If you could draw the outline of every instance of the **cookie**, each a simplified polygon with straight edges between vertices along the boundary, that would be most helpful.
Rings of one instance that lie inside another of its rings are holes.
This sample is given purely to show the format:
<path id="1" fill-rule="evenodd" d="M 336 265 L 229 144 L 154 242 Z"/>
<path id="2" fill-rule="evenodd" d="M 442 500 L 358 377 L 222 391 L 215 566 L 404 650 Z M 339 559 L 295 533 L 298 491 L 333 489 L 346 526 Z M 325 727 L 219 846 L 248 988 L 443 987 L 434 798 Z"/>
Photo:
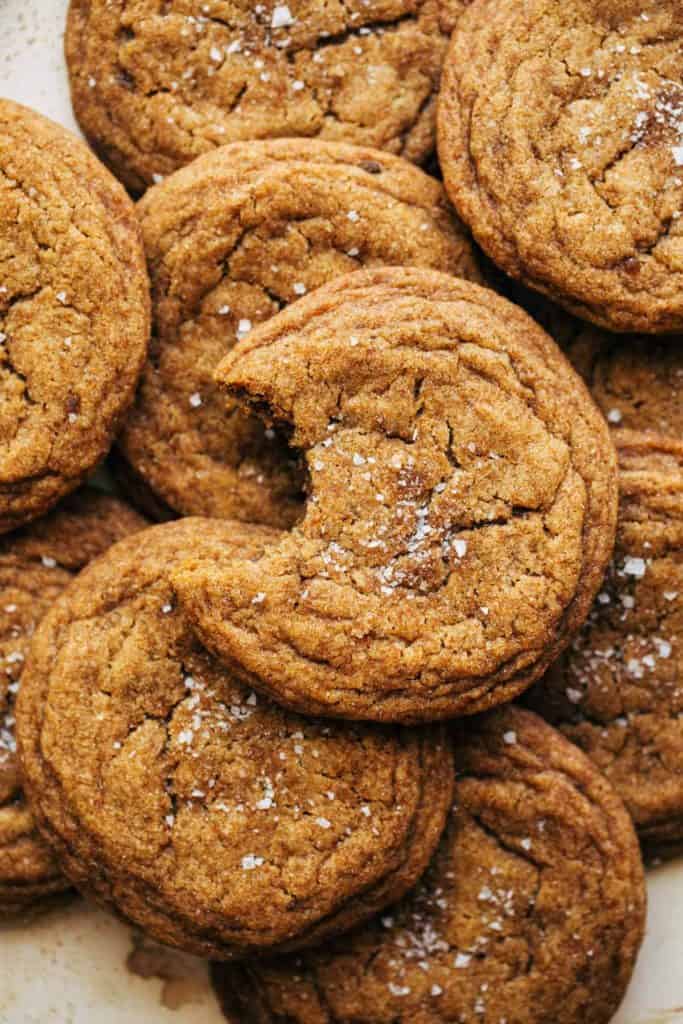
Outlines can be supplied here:
<path id="1" fill-rule="evenodd" d="M 167 504 L 183 514 L 235 518 L 282 527 L 291 525 L 301 513 L 303 479 L 284 439 L 265 428 L 257 418 L 242 416 L 234 402 L 227 408 L 211 377 L 218 362 L 249 329 L 320 284 L 365 264 L 425 265 L 469 276 L 477 274 L 470 244 L 449 209 L 443 188 L 407 162 L 375 150 L 311 141 L 239 143 L 206 155 L 149 192 L 139 206 L 153 289 L 154 338 L 136 401 L 121 438 L 121 448 L 135 470 Z"/>
<path id="2" fill-rule="evenodd" d="M 679 55 L 683 26 L 683 8 L 674 0 L 645 0 L 616 6 L 611 0 L 529 0 L 479 0 L 460 17 L 445 61 L 438 117 L 439 155 L 447 191 L 478 242 L 507 273 L 551 297 L 578 316 L 619 332 L 671 333 L 683 330 L 683 228 L 678 220 L 683 196 L 683 87 Z"/>
<path id="3" fill-rule="evenodd" d="M 8 100 L 0 100 L 0 487 L 0 533 L 45 513 L 57 500 L 80 484 L 105 454 L 130 403 L 146 353 L 149 329 L 149 294 L 141 238 L 133 206 L 123 190 L 78 139 L 45 118 Z"/>
<path id="4" fill-rule="evenodd" d="M 611 428 L 664 433 L 683 441 L 683 337 L 656 338 L 640 334 L 615 335 L 574 317 L 543 296 L 497 275 L 492 280 L 492 286 L 525 309 L 555 340 L 584 379 L 596 403 L 607 419 Z M 485 277 L 490 278 L 488 265 Z"/>
<path id="5" fill-rule="evenodd" d="M 243 686 L 202 649 L 174 601 L 166 576 L 168 567 L 194 549 L 231 548 L 243 557 L 257 557 L 272 531 L 224 521 L 187 518 L 150 529 L 115 546 L 63 593 L 36 633 L 18 704 L 17 725 L 22 762 L 40 825 L 53 844 L 65 873 L 81 890 L 108 905 L 163 943 L 205 956 L 225 959 L 275 946 L 296 948 L 348 928 L 403 895 L 420 876 L 439 840 L 451 800 L 452 752 L 443 731 L 437 729 L 407 730 L 307 720 L 285 712 Z"/>
<path id="6" fill-rule="evenodd" d="M 630 820 L 609 785 L 584 755 L 534 715 L 510 706 L 466 725 L 456 740 L 456 787 L 454 808 L 439 848 L 422 882 L 408 898 L 380 919 L 318 951 L 259 964 L 215 966 L 214 981 L 230 1024 L 455 1024 L 483 1021 L 493 1024 L 607 1024 L 623 998 L 643 934 L 645 898 L 642 864 Z"/>
<path id="7" fill-rule="evenodd" d="M 455 21 L 469 0 L 355 0 L 322 4 L 293 0 L 288 3 L 226 4 L 220 0 L 171 0 L 160 6 L 156 0 L 71 0 L 65 42 L 74 110 L 81 127 L 101 157 L 133 191 L 138 191 L 215 147 L 237 141 L 281 137 L 307 137 L 379 147 L 421 164 L 434 150 L 436 96 L 446 44 Z"/>
<path id="8" fill-rule="evenodd" d="M 39 836 L 22 791 L 14 731 L 14 707 L 33 633 L 38 623 L 76 572 L 117 540 L 143 527 L 145 522 L 119 500 L 86 489 L 67 498 L 51 514 L 0 541 L 0 916 L 42 902 L 49 896 L 66 888 L 68 884 L 59 870 L 49 848 Z"/>
<path id="9" fill-rule="evenodd" d="M 232 395 L 250 404 L 268 422 L 284 425 L 309 470 L 304 518 L 254 560 L 218 554 L 212 561 L 198 553 L 172 573 L 176 590 L 204 643 L 253 686 L 298 711 L 346 717 L 411 722 L 472 713 L 513 698 L 545 671 L 587 615 L 612 549 L 616 511 L 615 458 L 607 426 L 556 345 L 522 311 L 480 286 L 429 270 L 388 268 L 355 273 L 326 285 L 254 330 L 222 363 L 216 374 Z"/>
<path id="10" fill-rule="evenodd" d="M 571 362 L 585 380 L 594 399 L 614 430 L 624 429 L 665 433 L 683 442 L 683 338 L 655 339 L 641 335 L 617 336 L 583 325 L 565 351 Z"/>
<path id="11" fill-rule="evenodd" d="M 680 687 L 683 665 L 683 442 L 624 430 L 617 434 L 620 475 L 620 503 L 615 554 L 603 586 L 585 626 L 568 651 L 529 695 L 532 705 L 593 759 L 622 797 L 643 839 L 660 842 L 683 838 L 683 693 Z"/>

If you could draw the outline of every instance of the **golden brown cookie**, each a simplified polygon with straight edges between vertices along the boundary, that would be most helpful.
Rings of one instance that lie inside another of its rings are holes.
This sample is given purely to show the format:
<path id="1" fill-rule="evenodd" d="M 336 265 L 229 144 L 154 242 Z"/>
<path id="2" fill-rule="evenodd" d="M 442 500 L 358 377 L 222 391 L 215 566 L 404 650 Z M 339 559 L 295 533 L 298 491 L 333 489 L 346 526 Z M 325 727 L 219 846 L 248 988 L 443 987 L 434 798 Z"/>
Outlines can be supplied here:
<path id="1" fill-rule="evenodd" d="M 451 749 L 441 729 L 407 730 L 315 721 L 288 714 L 243 686 L 201 648 L 173 599 L 167 568 L 194 550 L 227 547 L 244 557 L 257 557 L 273 532 L 231 522 L 188 518 L 153 528 L 118 545 L 76 580 L 56 603 L 36 634 L 17 709 L 20 752 L 37 817 L 68 877 L 84 892 L 107 904 L 160 941 L 206 956 L 227 958 L 273 947 L 299 947 L 350 927 L 404 894 L 420 876 L 439 840 L 451 800 Z"/>
<path id="2" fill-rule="evenodd" d="M 434 149 L 435 102 L 443 56 L 452 27 L 468 0 L 339 0 L 322 4 L 303 0 L 228 3 L 218 0 L 108 0 L 71 0 L 65 42 L 74 109 L 83 130 L 102 158 L 134 192 L 216 147 L 236 141 L 278 137 L 305 137 L 372 145 L 421 163 Z"/>
<path id="3" fill-rule="evenodd" d="M 510 706 L 471 723 L 456 736 L 456 802 L 441 844 L 424 879 L 409 897 L 381 918 L 319 951 L 259 964 L 214 967 L 214 981 L 230 1024 L 469 1024 L 607 1024 L 623 998 L 643 934 L 645 898 L 642 864 L 631 824 L 613 790 L 585 756 L 534 715 Z"/>
<path id="4" fill-rule="evenodd" d="M 620 468 L 620 505 L 614 558 L 586 625 L 567 652 L 528 696 L 532 704 L 593 759 L 623 798 L 642 838 L 660 842 L 683 838 L 683 574 L 683 442 L 624 430 L 616 435 Z"/>
<path id="5" fill-rule="evenodd" d="M 579 316 L 616 331 L 671 333 L 683 330 L 683 228 L 678 220 L 683 198 L 683 80 L 680 63 L 683 7 L 675 0 L 479 0 L 460 18 L 445 61 L 439 104 L 439 154 L 447 191 L 480 245 L 506 272 L 549 296 Z"/>
<path id="6" fill-rule="evenodd" d="M 477 273 L 469 241 L 449 209 L 443 189 L 410 163 L 375 150 L 313 141 L 286 141 L 235 144 L 205 156 L 149 192 L 139 206 L 153 289 L 154 338 L 136 401 L 121 438 L 122 450 L 135 469 L 164 501 L 183 514 L 219 516 L 288 527 L 301 514 L 302 478 L 283 441 L 254 417 L 244 416 L 218 392 L 211 375 L 219 361 L 249 329 L 320 284 L 363 265 L 409 264 L 430 266 L 471 277 Z"/>
<path id="7" fill-rule="evenodd" d="M 14 707 L 33 633 L 40 620 L 76 572 L 120 538 L 145 526 L 145 521 L 119 500 L 86 489 L 67 498 L 51 514 L 0 540 L 0 916 L 25 908 L 69 886 L 57 866 L 49 848 L 39 836 L 22 790 L 14 731 Z"/>
<path id="8" fill-rule="evenodd" d="M 323 287 L 254 330 L 221 364 L 216 378 L 270 422 L 284 425 L 309 468 L 308 498 L 303 519 L 254 560 L 228 554 L 208 560 L 197 553 L 173 574 L 174 585 L 203 641 L 254 687 L 304 713 L 411 722 L 472 713 L 515 697 L 546 669 L 584 620 L 612 550 L 616 509 L 615 458 L 606 424 L 557 346 L 527 315 L 487 289 L 431 270 L 387 268 L 350 275 Z"/>
<path id="9" fill-rule="evenodd" d="M 545 297 L 490 271 L 489 261 L 485 261 L 485 277 L 494 288 L 524 308 L 555 340 L 584 379 L 595 401 L 614 430 L 623 429 L 664 433 L 683 441 L 683 336 L 660 338 L 639 334 L 614 334 L 587 323 L 567 312 Z"/>
<path id="10" fill-rule="evenodd" d="M 82 481 L 105 454 L 130 403 L 146 353 L 149 329 L 149 293 L 140 233 L 133 206 L 123 190 L 80 141 L 53 122 L 8 100 L 0 100 L 0 533 L 39 516 Z"/>

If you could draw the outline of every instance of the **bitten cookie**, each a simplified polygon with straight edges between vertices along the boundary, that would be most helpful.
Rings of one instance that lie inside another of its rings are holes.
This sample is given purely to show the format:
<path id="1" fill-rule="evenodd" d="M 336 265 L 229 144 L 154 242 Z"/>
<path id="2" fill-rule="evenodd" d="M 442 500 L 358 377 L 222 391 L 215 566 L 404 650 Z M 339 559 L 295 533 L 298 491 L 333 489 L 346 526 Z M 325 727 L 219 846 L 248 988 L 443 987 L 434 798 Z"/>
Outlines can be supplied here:
<path id="1" fill-rule="evenodd" d="M 480 1021 L 495 1024 L 607 1024 L 623 998 L 643 934 L 645 899 L 642 865 L 631 823 L 610 786 L 584 755 L 533 714 L 508 707 L 470 724 L 456 735 L 456 799 L 444 837 L 428 871 L 414 893 L 380 919 L 319 951 L 259 964 L 214 967 L 214 981 L 230 1024 L 453 1024 Z"/>
<path id="2" fill-rule="evenodd" d="M 419 163 L 426 159 L 434 149 L 435 103 L 444 51 L 455 21 L 468 0 L 353 0 L 320 4 L 301 1 L 227 4 L 221 0 L 135 0 L 71 0 L 65 40 L 74 110 L 84 131 L 102 158 L 136 192 L 214 147 L 235 141 L 279 137 L 313 137 L 381 147 Z"/>
<path id="3" fill-rule="evenodd" d="M 425 265 L 471 277 L 477 274 L 469 241 L 449 209 L 443 188 L 407 162 L 368 148 L 295 140 L 234 145 L 210 153 L 147 193 L 139 208 L 153 287 L 154 337 L 138 394 L 121 439 L 122 450 L 135 469 L 166 502 L 180 512 L 288 526 L 302 513 L 302 476 L 285 443 L 256 418 L 245 416 L 217 390 L 211 374 L 230 348 L 254 326 L 313 288 L 365 264 Z"/>
<path id="4" fill-rule="evenodd" d="M 39 836 L 23 794 L 16 753 L 14 707 L 33 633 L 38 623 L 76 572 L 122 537 L 144 527 L 146 522 L 119 500 L 85 490 L 64 500 L 53 513 L 0 541 L 0 919 L 9 912 L 22 910 L 67 887 L 68 883 L 59 870 L 49 848 Z"/>
<path id="5" fill-rule="evenodd" d="M 666 841 L 683 838 L 683 644 L 683 444 L 666 438 L 623 431 L 616 435 L 620 468 L 620 504 L 615 555 L 599 596 L 583 630 L 565 655 L 529 695 L 532 705 L 586 751 L 622 796 L 641 836 L 646 840 Z"/>
<path id="6" fill-rule="evenodd" d="M 283 424 L 306 461 L 310 479 L 305 514 L 293 530 L 268 545 L 261 557 L 246 560 L 227 552 L 209 561 L 199 553 L 172 574 L 178 594 L 204 642 L 244 679 L 286 705 L 306 713 L 410 722 L 471 713 L 513 698 L 544 671 L 580 626 L 598 589 L 613 545 L 616 504 L 615 458 L 607 427 L 580 380 L 550 338 L 523 312 L 486 289 L 433 271 L 394 268 L 357 272 L 321 288 L 255 330 L 221 363 L 216 378 L 269 422 Z"/>
<path id="7" fill-rule="evenodd" d="M 82 891 L 107 904 L 160 941 L 205 956 L 228 958 L 270 948 L 306 945 L 354 925 L 405 893 L 420 876 L 439 840 L 451 800 L 452 754 L 442 730 L 413 731 L 312 721 L 291 715 L 245 688 L 200 647 L 174 600 L 166 576 L 168 567 L 194 550 L 220 545 L 243 557 L 258 557 L 271 532 L 230 522 L 189 518 L 155 527 L 119 544 L 76 580 L 55 604 L 36 634 L 19 698 L 17 724 L 22 763 L 39 824 L 52 843 L 65 873 Z"/>
<path id="8" fill-rule="evenodd" d="M 460 18 L 446 58 L 439 102 L 439 155 L 449 196 L 483 248 L 508 273 L 549 296 L 579 316 L 616 331 L 669 333 L 683 330 L 683 230 L 679 218 L 683 195 L 683 82 L 680 63 L 683 9 L 676 0 L 528 0 L 478 0 Z"/>
<path id="9" fill-rule="evenodd" d="M 139 228 L 133 206 L 123 190 L 78 139 L 45 118 L 8 100 L 0 100 L 0 533 L 39 516 L 82 481 L 105 454 L 130 403 L 146 353 L 149 329 L 149 289 Z"/>

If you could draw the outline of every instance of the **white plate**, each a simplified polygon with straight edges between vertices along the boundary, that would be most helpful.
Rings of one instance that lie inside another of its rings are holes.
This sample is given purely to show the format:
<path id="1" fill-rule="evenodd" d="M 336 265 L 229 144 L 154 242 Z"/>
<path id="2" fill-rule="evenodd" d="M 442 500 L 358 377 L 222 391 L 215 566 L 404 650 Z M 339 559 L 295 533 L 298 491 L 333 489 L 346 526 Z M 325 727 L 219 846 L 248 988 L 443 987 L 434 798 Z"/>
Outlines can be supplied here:
<path id="1" fill-rule="evenodd" d="M 222 1018 L 209 987 L 205 964 L 188 957 L 171 955 L 147 966 L 171 978 L 144 980 L 125 965 L 133 946 L 132 931 L 100 911 L 79 901 L 25 925 L 0 926 L 0 1024 L 167 1024 L 171 1021 L 193 1024 L 220 1024 Z M 17 99 L 75 130 L 61 46 L 67 0 L 0 0 L 0 95 Z M 627 998 L 613 1024 L 683 1024 L 683 860 L 649 872 L 648 885 L 650 901 L 647 936 Z"/>

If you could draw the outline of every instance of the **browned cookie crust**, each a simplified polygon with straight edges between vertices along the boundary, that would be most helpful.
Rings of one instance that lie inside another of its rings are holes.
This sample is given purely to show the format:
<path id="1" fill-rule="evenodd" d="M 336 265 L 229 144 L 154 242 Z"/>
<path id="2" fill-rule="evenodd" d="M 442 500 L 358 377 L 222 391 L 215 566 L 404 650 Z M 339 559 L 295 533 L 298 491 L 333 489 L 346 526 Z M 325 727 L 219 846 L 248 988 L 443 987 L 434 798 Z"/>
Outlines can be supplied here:
<path id="1" fill-rule="evenodd" d="M 565 350 L 569 359 L 585 380 L 594 399 L 614 430 L 624 429 L 664 433 L 683 442 L 683 337 L 658 340 L 640 335 L 616 336 L 583 324 Z"/>
<path id="2" fill-rule="evenodd" d="M 683 329 L 683 229 L 679 217 L 683 196 L 683 83 L 680 60 L 683 8 L 677 0 L 477 0 L 459 21 L 446 59 L 439 105 L 439 154 L 448 193 L 480 244 L 500 267 L 584 318 L 617 331 L 674 332 Z"/>
<path id="3" fill-rule="evenodd" d="M 580 380 L 548 336 L 521 311 L 486 289 L 433 271 L 394 268 L 359 272 L 324 286 L 252 332 L 221 365 L 216 377 L 265 416 L 292 431 L 292 444 L 303 451 L 311 478 L 304 518 L 256 559 L 194 557 L 174 574 L 174 584 L 204 642 L 256 688 L 305 713 L 412 722 L 479 711 L 517 695 L 546 669 L 583 621 L 597 590 L 612 549 L 616 511 L 615 459 L 607 427 Z"/>
<path id="4" fill-rule="evenodd" d="M 22 791 L 14 732 L 14 706 L 33 633 L 39 621 L 76 572 L 120 538 L 144 527 L 145 522 L 120 501 L 91 491 L 81 491 L 63 501 L 52 514 L 0 540 L 0 916 L 25 908 L 68 886 L 48 847 L 39 836 Z"/>
<path id="5" fill-rule="evenodd" d="M 443 56 L 452 27 L 468 0 L 334 0 L 323 4 L 304 0 L 228 3 L 222 0 L 122 0 L 71 0 L 65 42 L 75 114 L 102 159 L 136 192 L 214 147 L 237 141 L 279 137 L 313 137 L 380 147 L 419 163 L 426 159 L 434 149 L 435 105 Z"/>
<path id="6" fill-rule="evenodd" d="M 133 206 L 123 190 L 80 141 L 47 119 L 10 101 L 0 99 L 0 533 L 40 515 L 81 482 L 104 455 L 132 398 L 146 352 L 149 329 L 149 294 L 141 238 Z"/>
<path id="7" fill-rule="evenodd" d="M 220 360 L 248 330 L 303 294 L 362 265 L 425 265 L 471 277 L 477 273 L 468 239 L 450 211 L 442 187 L 406 161 L 368 148 L 296 140 L 236 144 L 208 154 L 148 193 L 139 206 L 153 288 L 154 337 L 138 395 L 120 442 L 127 458 L 160 497 L 181 513 L 234 518 L 288 527 L 301 514 L 302 478 L 284 443 L 254 417 L 245 416 L 217 390 L 212 374 Z"/>
<path id="8" fill-rule="evenodd" d="M 584 379 L 596 403 L 614 430 L 623 429 L 661 433 L 683 440 L 683 336 L 660 338 L 639 334 L 613 334 L 581 320 L 567 312 L 545 297 L 490 271 L 490 266 L 486 260 L 486 277 L 491 280 L 493 287 L 524 308 L 555 340 Z"/>
<path id="9" fill-rule="evenodd" d="M 643 839 L 661 841 L 683 838 L 683 667 L 683 443 L 661 437 L 622 431 L 617 436 L 620 471 L 620 505 L 615 556 L 587 623 L 571 647 L 530 695 L 531 703 L 591 757 L 622 796 Z"/>
<path id="10" fill-rule="evenodd" d="M 419 878 L 440 838 L 451 799 L 451 748 L 440 730 L 413 731 L 312 721 L 291 715 L 246 689 L 201 648 L 173 599 L 166 577 L 167 568 L 194 550 L 220 545 L 244 557 L 258 557 L 272 531 L 215 520 L 186 519 L 153 528 L 116 546 L 74 582 L 46 618 L 36 634 L 18 705 L 18 734 L 27 783 L 40 825 L 55 847 L 64 871 L 81 890 L 108 904 L 161 941 L 208 957 L 227 958 L 273 947 L 296 948 L 350 927 L 403 895 Z"/>
<path id="11" fill-rule="evenodd" d="M 645 899 L 643 872 L 634 832 L 619 799 L 585 756 L 534 715 L 508 707 L 467 725 L 456 740 L 456 792 L 454 809 L 441 844 L 424 879 L 412 895 L 381 918 L 322 950 L 261 965 L 216 967 L 213 976 L 230 1024 L 460 1024 L 480 1021 L 495 1024 L 607 1024 L 623 997 L 643 934 Z"/>

